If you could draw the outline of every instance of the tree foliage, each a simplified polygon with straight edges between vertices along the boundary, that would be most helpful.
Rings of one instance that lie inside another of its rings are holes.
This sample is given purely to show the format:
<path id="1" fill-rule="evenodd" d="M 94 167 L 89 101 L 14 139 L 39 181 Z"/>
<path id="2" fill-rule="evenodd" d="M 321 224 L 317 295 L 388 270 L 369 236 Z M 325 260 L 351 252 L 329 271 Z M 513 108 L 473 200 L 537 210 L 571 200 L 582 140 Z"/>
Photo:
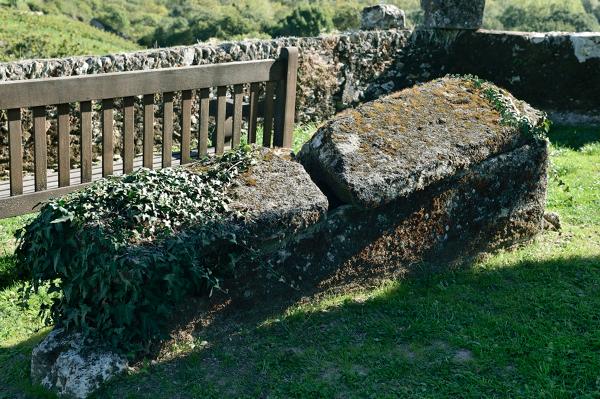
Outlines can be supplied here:
<path id="1" fill-rule="evenodd" d="M 507 7 L 499 19 L 504 28 L 511 30 L 536 31 L 593 31 L 598 29 L 598 20 L 591 14 L 574 12 L 563 5 L 557 4 L 552 4 L 546 7 L 526 7 L 514 5 Z"/>
<path id="2" fill-rule="evenodd" d="M 192 2 L 185 0 L 89 0 L 85 2 L 81 0 L 0 0 L 0 6 L 29 10 L 51 14 L 58 14 L 89 23 L 93 19 L 100 21 L 111 31 L 130 38 L 147 47 L 192 44 L 210 39 L 233 40 L 244 38 L 263 38 L 273 36 L 313 36 L 333 30 L 345 31 L 359 28 L 362 7 L 379 3 L 379 0 L 235 0 L 196 0 Z M 487 0 L 484 27 L 492 29 L 535 31 L 600 31 L 600 0 Z M 394 4 L 405 10 L 409 26 L 419 25 L 423 17 L 419 0 L 390 0 L 385 3 Z"/>
<path id="3" fill-rule="evenodd" d="M 100 22 L 110 31 L 115 33 L 122 34 L 128 30 L 130 22 L 124 10 L 118 7 L 110 6 L 96 19 Z"/>
<path id="4" fill-rule="evenodd" d="M 321 7 L 310 5 L 303 5 L 294 8 L 290 15 L 286 17 L 271 31 L 274 36 L 317 36 L 321 33 L 331 30 L 333 26 L 332 20 L 327 10 Z"/>

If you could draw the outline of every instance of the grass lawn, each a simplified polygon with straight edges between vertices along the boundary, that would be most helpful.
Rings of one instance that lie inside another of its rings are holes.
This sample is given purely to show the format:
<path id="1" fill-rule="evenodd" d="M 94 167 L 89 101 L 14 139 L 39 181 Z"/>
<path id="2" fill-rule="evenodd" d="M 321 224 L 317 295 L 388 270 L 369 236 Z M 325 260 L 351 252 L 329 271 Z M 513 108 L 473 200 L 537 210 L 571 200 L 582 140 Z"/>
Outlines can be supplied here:
<path id="1" fill-rule="evenodd" d="M 553 176 L 549 184 L 548 208 L 562 215 L 563 232 L 545 232 L 529 245 L 485 256 L 468 268 L 406 281 L 389 281 L 377 287 L 310 298 L 283 307 L 270 304 L 230 312 L 193 323 L 166 344 L 157 361 L 144 361 L 128 374 L 113 381 L 94 396 L 99 398 L 242 397 L 468 397 L 595 398 L 600 394 L 600 128 L 557 127 L 551 132 Z M 35 307 L 43 297 L 36 297 L 29 311 L 19 308 L 17 286 L 12 271 L 12 232 L 26 221 L 26 217 L 0 221 L 0 397 L 53 397 L 29 383 L 29 357 L 32 348 L 47 331 L 35 317 Z"/>

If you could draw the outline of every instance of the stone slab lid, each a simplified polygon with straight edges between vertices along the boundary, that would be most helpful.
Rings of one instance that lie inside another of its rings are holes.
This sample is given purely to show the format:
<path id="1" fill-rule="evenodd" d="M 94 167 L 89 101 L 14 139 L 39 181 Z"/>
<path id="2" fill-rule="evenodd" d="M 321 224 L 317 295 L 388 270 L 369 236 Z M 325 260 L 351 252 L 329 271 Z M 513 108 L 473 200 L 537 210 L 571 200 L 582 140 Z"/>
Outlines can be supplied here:
<path id="1" fill-rule="evenodd" d="M 521 134 L 518 128 L 501 125 L 501 115 L 484 95 L 482 89 L 475 85 L 472 80 L 447 77 L 416 86 L 342 112 L 323 125 L 298 154 L 298 158 L 312 177 L 324 190 L 332 193 L 343 202 L 366 208 L 378 207 L 432 185 L 453 175 L 458 171 L 498 154 L 507 152 L 521 145 L 528 139 Z M 535 126 L 543 115 L 526 104 L 517 100 L 507 92 L 501 90 L 502 95 L 522 117 L 527 117 Z"/>
<path id="2" fill-rule="evenodd" d="M 238 177 L 234 186 L 231 190 L 231 194 L 234 199 L 229 208 L 244 215 L 244 219 L 240 221 L 245 231 L 262 240 L 279 239 L 286 235 L 292 234 L 317 222 L 327 211 L 329 205 L 326 197 L 312 180 L 301 164 L 292 161 L 289 150 L 266 149 L 262 148 L 256 165 L 252 166 L 248 171 Z"/>

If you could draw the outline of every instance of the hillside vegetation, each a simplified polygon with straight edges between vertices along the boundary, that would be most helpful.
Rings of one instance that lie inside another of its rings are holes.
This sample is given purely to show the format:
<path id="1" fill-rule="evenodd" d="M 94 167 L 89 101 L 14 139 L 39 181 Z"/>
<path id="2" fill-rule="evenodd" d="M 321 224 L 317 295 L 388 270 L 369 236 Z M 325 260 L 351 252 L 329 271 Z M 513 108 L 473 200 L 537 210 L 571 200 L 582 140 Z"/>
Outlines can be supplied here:
<path id="1" fill-rule="evenodd" d="M 32 0 L 0 0 L 1 18 L 6 22 L 0 29 L 2 59 L 57 56 L 68 54 L 97 54 L 117 50 L 133 49 L 137 46 L 149 47 L 190 44 L 211 39 L 232 40 L 243 38 L 264 38 L 282 36 L 311 36 L 326 32 L 357 29 L 360 24 L 360 10 L 365 6 L 379 3 L 379 0 L 321 0 L 313 1 L 275 0 Z M 492 29 L 535 31 L 600 31 L 600 0 L 487 0 L 484 27 Z M 423 19 L 418 0 L 391 0 L 386 2 L 394 4 L 406 11 L 409 25 L 416 25 Z M 111 32 L 115 35 L 104 35 L 102 31 Z"/>
<path id="2" fill-rule="evenodd" d="M 99 30 L 85 23 L 77 21 L 61 15 L 41 15 L 10 9 L 0 8 L 0 20 L 2 24 L 0 28 L 0 61 L 7 61 L 17 59 L 61 57 L 73 55 L 99 54 L 138 49 L 139 45 L 110 33 Z"/>

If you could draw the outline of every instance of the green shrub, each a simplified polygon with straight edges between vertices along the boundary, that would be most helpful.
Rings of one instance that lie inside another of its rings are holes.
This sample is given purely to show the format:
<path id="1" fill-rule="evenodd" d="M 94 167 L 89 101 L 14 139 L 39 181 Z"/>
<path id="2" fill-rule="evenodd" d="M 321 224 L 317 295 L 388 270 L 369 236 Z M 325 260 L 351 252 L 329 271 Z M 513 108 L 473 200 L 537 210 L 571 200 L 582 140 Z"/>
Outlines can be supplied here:
<path id="1" fill-rule="evenodd" d="M 33 290 L 49 285 L 49 292 L 61 292 L 47 310 L 52 320 L 59 326 L 83 332 L 87 336 L 100 339 L 118 349 L 134 353 L 144 349 L 155 338 L 159 338 L 163 322 L 175 304 L 191 293 L 208 292 L 219 288 L 219 279 L 232 273 L 232 256 L 241 250 L 243 244 L 225 227 L 224 218 L 233 218 L 227 207 L 229 200 L 227 192 L 235 176 L 249 168 L 256 157 L 248 148 L 227 153 L 217 162 L 205 163 L 200 166 L 201 174 L 189 169 L 140 170 L 123 178 L 112 177 L 97 182 L 84 190 L 53 201 L 43 207 L 40 213 L 19 235 L 20 239 L 16 254 L 20 270 L 31 278 Z"/>
<path id="2" fill-rule="evenodd" d="M 278 26 L 272 30 L 272 36 L 317 36 L 321 33 L 332 29 L 333 23 L 330 16 L 322 7 L 302 5 L 294 9 L 290 15 L 283 19 Z"/>
<path id="3" fill-rule="evenodd" d="M 125 12 L 121 9 L 113 6 L 110 6 L 96 19 L 100 22 L 110 31 L 123 35 L 129 28 L 130 22 Z"/>
<path id="4" fill-rule="evenodd" d="M 337 30 L 342 31 L 356 30 L 360 28 L 361 18 L 361 9 L 355 5 L 343 5 L 335 10 L 332 20 L 333 24 Z"/>
<path id="5" fill-rule="evenodd" d="M 553 4 L 547 7 L 542 7 L 532 6 L 526 7 L 514 5 L 507 7 L 499 18 L 505 29 L 513 30 L 536 31 L 573 31 L 577 32 L 586 31 L 593 31 L 599 29 L 598 22 L 593 15 L 582 12 L 576 12 L 564 5 Z"/>

